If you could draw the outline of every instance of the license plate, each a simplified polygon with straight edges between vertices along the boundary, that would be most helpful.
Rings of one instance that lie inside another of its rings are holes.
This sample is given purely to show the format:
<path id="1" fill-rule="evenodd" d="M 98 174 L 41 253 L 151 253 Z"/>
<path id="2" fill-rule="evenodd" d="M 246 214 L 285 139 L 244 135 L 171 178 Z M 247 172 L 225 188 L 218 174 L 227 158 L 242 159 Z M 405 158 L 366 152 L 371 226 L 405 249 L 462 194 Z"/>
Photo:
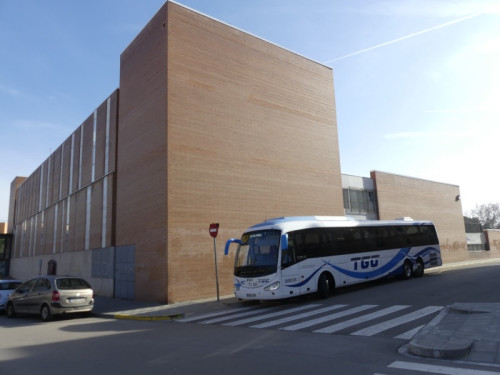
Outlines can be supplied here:
<path id="1" fill-rule="evenodd" d="M 68 303 L 73 304 L 80 304 L 85 302 L 87 300 L 84 298 L 69 298 L 68 301 Z"/>

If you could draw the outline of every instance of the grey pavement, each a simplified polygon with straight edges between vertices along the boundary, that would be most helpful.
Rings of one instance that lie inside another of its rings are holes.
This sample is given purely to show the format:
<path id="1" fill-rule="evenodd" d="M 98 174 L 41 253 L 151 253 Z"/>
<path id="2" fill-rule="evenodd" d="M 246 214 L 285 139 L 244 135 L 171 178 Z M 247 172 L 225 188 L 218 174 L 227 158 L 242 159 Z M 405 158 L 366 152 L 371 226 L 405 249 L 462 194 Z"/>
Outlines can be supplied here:
<path id="1" fill-rule="evenodd" d="M 439 314 L 413 337 L 403 350 L 412 355 L 431 358 L 457 360 L 478 363 L 500 364 L 500 303 L 458 303 L 444 307 Z M 165 305 L 97 296 L 94 314 L 104 317 L 118 319 L 143 320 L 173 320 L 205 313 L 213 312 L 233 307 L 248 305 L 230 296 L 221 297 L 219 301 L 215 299 Z"/>
<path id="2" fill-rule="evenodd" d="M 430 322 L 421 329 L 400 351 L 401 353 L 431 358 L 457 360 L 476 363 L 500 364 L 500 303 L 456 303 L 446 307 Z M 244 306 L 255 302 L 241 302 L 233 296 L 225 296 L 218 299 L 212 299 L 164 305 L 152 303 L 97 296 L 94 314 L 99 316 L 117 319 L 148 320 L 172 320 L 204 313 L 208 313 L 233 307 Z M 466 263 L 459 263 L 442 266 L 442 269 L 462 266 Z"/>

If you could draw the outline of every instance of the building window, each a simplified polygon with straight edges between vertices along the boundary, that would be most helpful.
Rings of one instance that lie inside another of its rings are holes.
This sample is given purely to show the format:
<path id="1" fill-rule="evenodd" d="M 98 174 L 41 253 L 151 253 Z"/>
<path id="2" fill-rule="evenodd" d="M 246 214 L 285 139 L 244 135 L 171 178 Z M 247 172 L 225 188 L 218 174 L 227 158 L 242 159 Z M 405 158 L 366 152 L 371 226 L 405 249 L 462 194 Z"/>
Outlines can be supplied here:
<path id="1" fill-rule="evenodd" d="M 375 191 L 369 190 L 350 188 L 343 188 L 344 209 L 346 210 L 346 213 L 356 214 L 357 213 L 371 213 L 376 212 L 376 200 Z"/>

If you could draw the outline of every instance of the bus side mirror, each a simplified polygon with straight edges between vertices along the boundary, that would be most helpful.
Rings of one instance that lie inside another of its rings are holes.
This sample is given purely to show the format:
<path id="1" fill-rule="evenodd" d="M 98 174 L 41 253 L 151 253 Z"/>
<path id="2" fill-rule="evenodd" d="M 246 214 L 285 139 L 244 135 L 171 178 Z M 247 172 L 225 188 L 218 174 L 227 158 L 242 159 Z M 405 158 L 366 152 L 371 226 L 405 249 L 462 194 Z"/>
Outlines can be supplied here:
<path id="1" fill-rule="evenodd" d="M 281 237 L 281 249 L 283 250 L 287 250 L 288 248 L 288 234 L 283 234 Z"/>
<path id="2" fill-rule="evenodd" d="M 233 242 L 238 244 L 241 245 L 244 243 L 242 241 L 238 239 L 233 238 L 231 239 L 230 239 L 226 242 L 224 254 L 227 255 L 228 255 L 229 247 Z"/>

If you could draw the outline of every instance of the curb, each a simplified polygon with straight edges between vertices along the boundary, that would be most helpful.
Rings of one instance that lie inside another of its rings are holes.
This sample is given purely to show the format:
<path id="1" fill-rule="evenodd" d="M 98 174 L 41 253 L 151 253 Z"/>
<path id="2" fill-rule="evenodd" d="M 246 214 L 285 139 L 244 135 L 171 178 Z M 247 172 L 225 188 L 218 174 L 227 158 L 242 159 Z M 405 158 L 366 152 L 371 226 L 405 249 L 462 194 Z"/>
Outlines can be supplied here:
<path id="1" fill-rule="evenodd" d="M 116 314 L 114 314 L 113 317 L 115 319 L 127 320 L 146 321 L 155 321 L 172 320 L 182 318 L 184 317 L 184 314 L 177 314 L 158 316 L 144 316 Z"/>
<path id="2" fill-rule="evenodd" d="M 450 311 L 457 311 L 457 306 L 447 306 L 411 340 L 408 346 L 408 353 L 422 357 L 441 359 L 459 359 L 464 357 L 470 353 L 474 342 L 472 339 L 462 338 L 455 338 L 447 334 L 436 332 L 439 328 L 436 328 L 443 319 L 447 316 Z"/>
<path id="3" fill-rule="evenodd" d="M 453 338 L 448 341 L 440 348 L 438 348 L 432 345 L 428 345 L 420 344 L 417 342 L 412 341 L 408 346 L 409 353 L 417 356 L 438 359 L 459 359 L 464 357 L 470 353 L 473 344 L 473 340 L 463 339 L 453 339 Z"/>

